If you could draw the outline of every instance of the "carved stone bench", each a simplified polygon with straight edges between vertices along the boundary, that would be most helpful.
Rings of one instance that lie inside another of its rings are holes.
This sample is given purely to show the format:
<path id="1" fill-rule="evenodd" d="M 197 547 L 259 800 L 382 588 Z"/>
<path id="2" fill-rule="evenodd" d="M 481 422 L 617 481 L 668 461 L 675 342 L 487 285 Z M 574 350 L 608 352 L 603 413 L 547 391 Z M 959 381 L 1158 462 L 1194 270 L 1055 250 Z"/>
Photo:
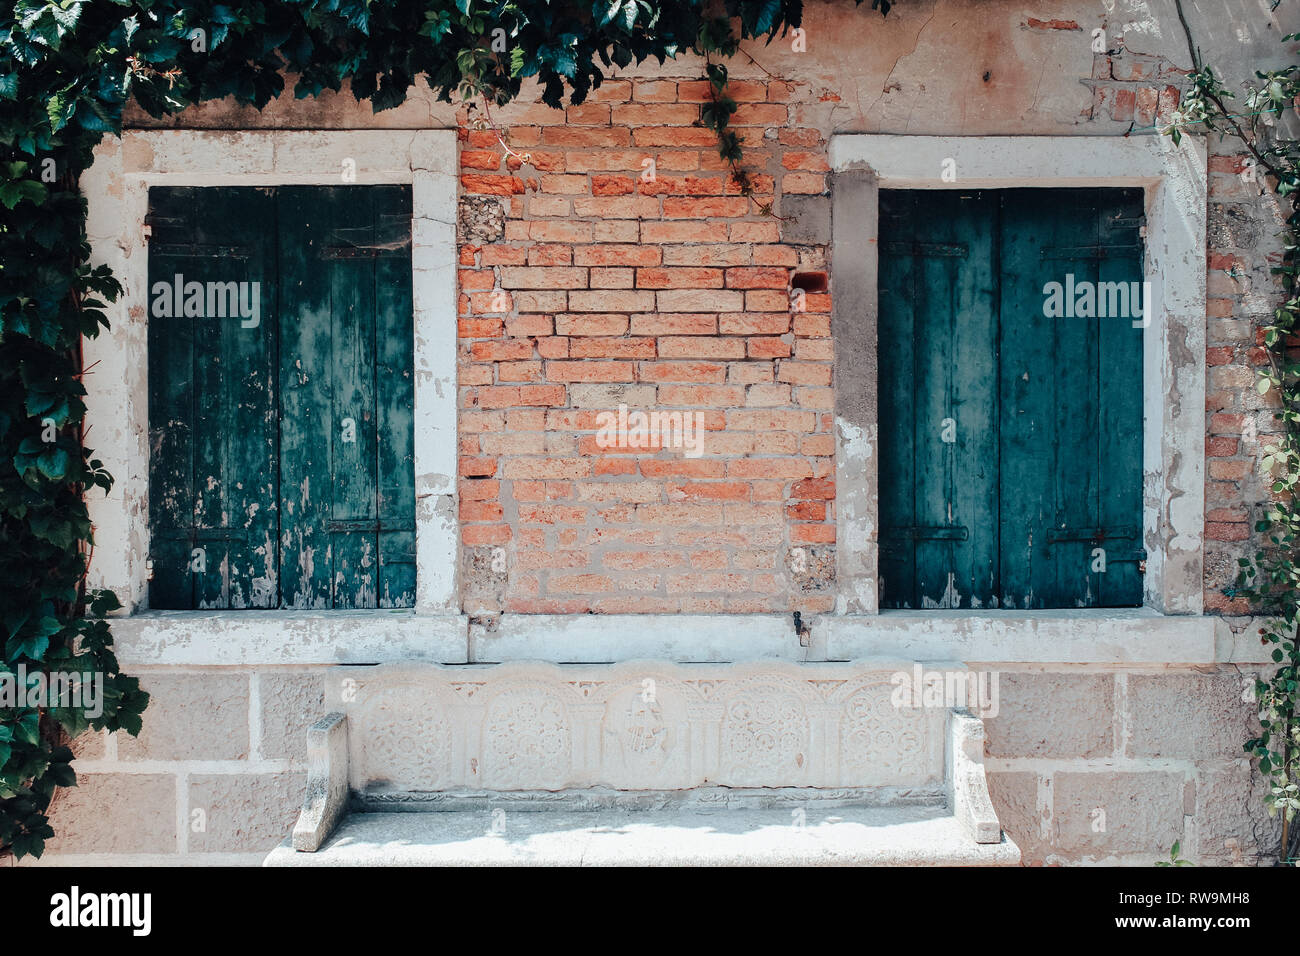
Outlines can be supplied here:
<path id="1" fill-rule="evenodd" d="M 600 665 L 505 664 L 447 666 L 411 663 L 334 668 L 326 679 L 329 715 L 310 729 L 308 794 L 293 834 L 264 861 L 270 866 L 552 864 L 950 864 L 1003 865 L 1019 863 L 1019 850 L 1002 832 L 988 796 L 983 764 L 984 725 L 966 711 L 896 705 L 897 675 L 911 675 L 912 663 L 680 664 L 630 662 Z"/>

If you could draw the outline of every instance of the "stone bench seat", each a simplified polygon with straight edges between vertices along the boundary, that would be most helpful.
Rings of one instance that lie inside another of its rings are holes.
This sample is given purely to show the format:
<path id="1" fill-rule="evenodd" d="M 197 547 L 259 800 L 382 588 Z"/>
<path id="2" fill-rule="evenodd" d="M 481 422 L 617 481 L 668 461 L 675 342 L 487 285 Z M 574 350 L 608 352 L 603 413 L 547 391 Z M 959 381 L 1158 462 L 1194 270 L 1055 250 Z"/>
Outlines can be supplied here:
<path id="1" fill-rule="evenodd" d="M 983 767 L 983 723 L 963 710 L 897 705 L 897 674 L 912 674 L 912 664 L 673 664 L 636 662 L 610 665 L 461 665 L 403 664 L 335 668 L 326 685 L 331 713 L 308 731 L 309 789 L 294 833 L 264 860 L 267 866 L 512 865 L 1016 865 L 1020 851 L 1002 832 L 988 796 Z"/>

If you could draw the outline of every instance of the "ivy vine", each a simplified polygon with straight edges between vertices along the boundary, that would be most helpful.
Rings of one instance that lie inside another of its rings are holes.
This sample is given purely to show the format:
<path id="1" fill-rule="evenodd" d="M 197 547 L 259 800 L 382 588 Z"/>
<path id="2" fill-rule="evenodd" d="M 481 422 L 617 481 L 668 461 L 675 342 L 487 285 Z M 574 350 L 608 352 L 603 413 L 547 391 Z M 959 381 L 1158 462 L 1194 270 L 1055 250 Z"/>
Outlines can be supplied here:
<path id="1" fill-rule="evenodd" d="M 1300 100 L 1300 65 L 1256 73 L 1240 101 L 1192 51 L 1197 68 L 1190 77 L 1190 88 L 1165 131 L 1177 143 L 1186 127 L 1204 128 L 1241 143 L 1248 155 L 1242 177 L 1263 187 L 1269 181 L 1289 210 L 1284 226 L 1282 258 L 1271 270 L 1281 281 L 1283 301 L 1256 331 L 1268 361 L 1257 373 L 1257 392 L 1274 400 L 1277 432 L 1261 435 L 1263 455 L 1257 466 L 1272 494 L 1254 528 L 1262 542 L 1252 556 L 1240 558 L 1236 586 L 1224 590 L 1228 596 L 1246 598 L 1264 617 L 1259 633 L 1278 669 L 1267 679 L 1254 681 L 1261 733 L 1245 742 L 1242 748 L 1255 759 L 1266 783 L 1264 802 L 1271 816 L 1281 816 L 1280 861 L 1293 864 L 1300 858 L 1300 827 L 1296 826 L 1300 802 L 1300 654 L 1297 644 L 1297 627 L 1300 623 L 1300 470 L 1300 341 L 1296 338 L 1300 309 L 1300 143 L 1280 121 Z M 1284 42 L 1300 40 L 1300 33 L 1284 36 Z M 1238 101 L 1244 106 L 1234 111 L 1229 101 Z"/>
<path id="2" fill-rule="evenodd" d="M 206 100 L 225 98 L 260 109 L 285 92 L 285 76 L 296 76 L 293 94 L 300 99 L 344 87 L 378 111 L 399 106 L 420 79 L 444 101 L 511 102 L 527 82 L 538 82 L 547 105 L 579 104 L 615 69 L 690 53 L 706 56 L 713 99 L 702 112 L 747 196 L 739 138 L 727 127 L 736 107 L 726 94 L 727 70 L 713 59 L 733 56 L 742 38 L 773 38 L 801 24 L 802 0 L 491 0 L 291 0 L 234 3 L 193 0 L 15 0 L 0 10 L 0 635 L 0 676 L 60 672 L 103 678 L 103 711 L 92 717 L 87 707 L 16 706 L 0 699 L 0 852 L 39 856 L 52 832 L 46 814 L 56 787 L 76 784 L 67 740 L 89 729 L 138 733 L 147 699 L 135 679 L 120 673 L 106 615 L 120 606 L 111 592 L 87 592 L 85 581 L 94 539 L 84 496 L 111 488 L 112 478 L 86 445 L 82 342 L 108 326 L 105 309 L 123 290 L 108 268 L 91 265 L 79 177 L 93 162 L 93 148 L 106 135 L 119 135 L 128 99 L 158 118 Z M 887 14 L 891 0 L 872 0 L 871 7 Z"/>

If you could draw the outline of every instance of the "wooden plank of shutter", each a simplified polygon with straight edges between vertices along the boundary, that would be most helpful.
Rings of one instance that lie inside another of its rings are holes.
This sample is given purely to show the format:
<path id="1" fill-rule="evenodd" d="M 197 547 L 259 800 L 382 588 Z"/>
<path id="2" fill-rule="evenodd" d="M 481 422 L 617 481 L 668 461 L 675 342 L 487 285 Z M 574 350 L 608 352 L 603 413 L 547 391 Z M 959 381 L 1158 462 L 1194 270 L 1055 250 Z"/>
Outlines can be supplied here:
<path id="1" fill-rule="evenodd" d="M 332 332 L 332 429 L 330 436 L 332 473 L 330 542 L 332 563 L 331 606 L 338 608 L 377 608 L 378 579 L 376 429 L 376 341 L 374 257 L 340 256 L 335 253 L 370 246 L 374 239 L 373 216 L 374 190 L 341 187 L 316 191 L 321 201 L 334 208 L 333 220 L 348 225 L 328 231 L 318 267 L 325 273 L 331 292 L 330 317 Z"/>
<path id="2" fill-rule="evenodd" d="M 156 318 L 151 313 L 147 320 L 149 403 L 149 466 L 150 572 L 148 601 L 153 609 L 193 609 L 194 586 L 190 563 L 190 531 L 194 521 L 193 444 L 194 366 L 192 321 Z M 165 257 L 154 247 L 169 239 L 187 240 L 191 232 L 192 190 L 154 188 L 148 192 L 152 233 L 148 262 L 150 307 L 155 282 L 171 282 L 176 271 L 183 271 L 188 262 L 174 256 Z"/>
<path id="3" fill-rule="evenodd" d="M 281 544 L 281 607 L 314 609 L 331 607 L 333 558 L 328 524 L 332 516 L 331 443 L 337 424 L 333 418 L 331 283 L 321 266 L 321 252 L 333 227 L 345 224 L 336 222 L 337 210 L 316 189 L 284 187 L 277 194 L 280 275 L 279 374 L 281 390 L 280 450 Z"/>
<path id="4" fill-rule="evenodd" d="M 914 472 L 915 468 L 915 295 L 917 260 L 913 254 L 916 192 L 884 190 L 880 192 L 880 236 L 891 241 L 881 243 L 879 258 L 878 392 L 880 461 L 879 468 L 879 557 L 882 607 L 901 608 L 917 606 L 916 592 L 915 539 L 904 531 L 916 525 Z"/>
<path id="5" fill-rule="evenodd" d="M 1131 319 L 1109 318 L 1099 321 L 1099 524 L 1110 532 L 1102 546 L 1106 554 L 1106 573 L 1098 575 L 1099 604 L 1107 607 L 1136 606 L 1142 604 L 1142 572 L 1146 555 L 1142 548 L 1143 436 L 1143 337 L 1147 333 Z M 1144 272 L 1139 231 L 1144 207 L 1142 190 L 1132 189 L 1117 191 L 1114 201 L 1102 207 L 1100 232 L 1106 244 L 1133 248 L 1127 256 L 1108 257 L 1099 263 L 1100 282 L 1136 282 L 1140 290 Z"/>
<path id="6" fill-rule="evenodd" d="M 1057 398 L 1055 323 L 1043 314 L 1044 273 L 1055 271 L 1057 263 L 1044 269 L 1041 250 L 1058 243 L 1057 223 L 1050 213 L 1056 197 L 1049 203 L 1030 193 L 1016 192 L 1003 197 L 1000 248 L 1000 376 L 1002 404 L 1000 417 L 1001 505 L 999 520 L 1001 606 L 1008 608 L 1044 607 L 1044 595 L 1055 590 L 1055 567 L 1042 556 L 1047 532 L 1056 520 Z"/>
<path id="7" fill-rule="evenodd" d="M 413 309 L 411 251 L 412 192 L 408 187 L 383 187 L 375 190 L 375 238 L 377 246 L 396 249 L 396 254 L 378 256 L 374 263 L 374 276 L 377 342 L 376 396 L 378 500 L 377 509 L 380 521 L 378 536 L 379 570 L 378 602 L 380 607 L 413 607 L 415 602 L 415 545 Z"/>

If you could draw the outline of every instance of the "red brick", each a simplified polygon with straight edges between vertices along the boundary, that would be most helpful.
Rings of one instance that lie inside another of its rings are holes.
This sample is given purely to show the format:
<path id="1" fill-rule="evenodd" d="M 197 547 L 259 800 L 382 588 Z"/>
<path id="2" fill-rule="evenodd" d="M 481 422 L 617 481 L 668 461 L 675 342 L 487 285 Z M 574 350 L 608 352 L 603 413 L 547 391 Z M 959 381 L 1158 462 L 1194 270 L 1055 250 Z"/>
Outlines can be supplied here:
<path id="1" fill-rule="evenodd" d="M 639 146 L 660 147 L 672 147 L 695 146 L 700 147 L 717 146 L 717 135 L 711 130 L 699 127 L 654 126 L 635 129 L 632 133 L 634 143 Z"/>
<path id="2" fill-rule="evenodd" d="M 789 313 L 771 312 L 747 313 L 724 313 L 719 316 L 719 331 L 723 334 L 748 335 L 784 335 L 790 331 L 791 317 Z"/>
<path id="3" fill-rule="evenodd" d="M 511 479 L 575 479 L 589 477 L 592 469 L 590 460 L 579 458 L 545 458 L 523 457 L 508 460 L 501 465 L 503 477 Z"/>
<path id="4" fill-rule="evenodd" d="M 753 253 L 749 245 L 718 244 L 714 245 L 669 245 L 663 248 L 663 260 L 665 265 L 673 266 L 718 267 L 747 265 L 752 261 Z"/>
<path id="5" fill-rule="evenodd" d="M 793 317 L 793 331 L 797 336 L 806 337 L 830 337 L 830 316 L 822 314 L 796 313 Z"/>
<path id="6" fill-rule="evenodd" d="M 546 374 L 549 380 L 555 382 L 631 382 L 635 380 L 634 367 L 631 362 L 551 361 L 547 363 Z"/>
<path id="7" fill-rule="evenodd" d="M 527 359 L 533 356 L 533 346 L 531 341 L 509 340 L 500 341 L 475 342 L 471 347 L 471 353 L 476 361 L 503 361 Z"/>
<path id="8" fill-rule="evenodd" d="M 762 457 L 734 459 L 727 463 L 727 477 L 754 478 L 803 478 L 811 475 L 812 471 L 811 465 L 805 460 L 800 458 Z"/>
<path id="9" fill-rule="evenodd" d="M 729 177 L 720 176 L 712 177 L 679 177 L 659 175 L 651 182 L 639 181 L 636 186 L 640 193 L 647 195 L 710 196 L 720 196 L 729 191 L 734 193 L 739 190 L 729 182 Z"/>
<path id="10" fill-rule="evenodd" d="M 599 103 L 587 102 L 579 105 L 568 107 L 565 111 L 565 123 L 569 125 L 585 125 L 604 126 L 610 124 L 610 106 Z"/>
<path id="11" fill-rule="evenodd" d="M 694 222 L 652 222 L 644 222 L 641 227 L 642 241 L 649 244 L 670 243 L 713 243 L 726 242 L 728 231 L 726 223 Z"/>
<path id="12" fill-rule="evenodd" d="M 522 194 L 525 190 L 523 180 L 516 177 L 504 175 L 476 174 L 462 174 L 461 179 L 462 192 L 477 194 L 504 195 Z"/>
<path id="13" fill-rule="evenodd" d="M 461 542 L 468 547 L 503 545 L 511 541 L 511 528 L 507 525 L 471 525 L 461 529 Z"/>
<path id="14" fill-rule="evenodd" d="M 524 248 L 496 245 L 489 245 L 482 248 L 482 264 L 486 266 L 507 265 L 523 265 L 527 262 L 528 250 Z"/>
<path id="15" fill-rule="evenodd" d="M 747 350 L 750 358 L 787 358 L 791 352 L 790 344 L 778 337 L 755 337 L 747 340 Z"/>
<path id="16" fill-rule="evenodd" d="M 785 511 L 787 518 L 799 521 L 824 521 L 826 517 L 826 503 L 818 501 L 801 501 L 794 504 L 787 506 Z"/>
<path id="17" fill-rule="evenodd" d="M 747 501 L 750 499 L 751 487 L 748 483 L 740 482 L 670 482 L 667 486 L 667 494 L 671 501 L 689 500 Z"/>
<path id="18" fill-rule="evenodd" d="M 548 337 L 537 337 L 536 342 L 538 354 L 545 359 L 567 358 L 569 353 L 569 338 L 562 336 L 550 336 Z"/>
<path id="19" fill-rule="evenodd" d="M 829 386 L 831 382 L 831 368 L 828 364 L 788 361 L 781 363 L 777 373 L 777 381 L 799 385 L 812 385 Z"/>
<path id="20" fill-rule="evenodd" d="M 479 405 L 483 408 L 503 408 L 515 406 L 556 406 L 565 404 L 566 394 L 564 385 L 535 385 L 486 387 L 478 389 Z"/>
<path id="21" fill-rule="evenodd" d="M 577 195 L 586 194 L 588 190 L 588 182 L 586 177 L 581 175 L 565 175 L 547 174 L 540 177 L 541 191 L 545 193 L 567 195 Z"/>
<path id="22" fill-rule="evenodd" d="M 461 152 L 460 163 L 462 168 L 490 171 L 495 171 L 499 169 L 502 161 L 502 154 L 489 150 L 466 150 Z"/>
<path id="23" fill-rule="evenodd" d="M 714 363 L 696 362 L 660 362 L 643 362 L 638 369 L 638 381 L 646 382 L 719 383 L 725 382 L 726 371 L 723 365 Z"/>
<path id="24" fill-rule="evenodd" d="M 631 96 L 632 83 L 626 80 L 613 80 L 605 79 L 590 93 L 590 99 L 601 102 L 620 102 L 627 101 Z"/>
<path id="25" fill-rule="evenodd" d="M 677 98 L 677 84 L 672 81 L 648 80 L 637 80 L 634 85 L 633 99 L 639 102 L 674 102 Z"/>
<path id="26" fill-rule="evenodd" d="M 791 490 L 791 497 L 796 499 L 827 500 L 835 499 L 835 483 L 828 479 L 808 479 L 795 483 Z"/>
<path id="27" fill-rule="evenodd" d="M 475 365 L 461 368 L 458 374 L 459 385 L 466 386 L 491 385 L 494 380 L 494 373 L 495 365 Z"/>
<path id="28" fill-rule="evenodd" d="M 574 200 L 574 213 L 579 216 L 609 219 L 642 219 L 659 217 L 659 207 L 657 199 L 641 196 L 628 196 L 626 197 L 579 197 Z"/>
<path id="29" fill-rule="evenodd" d="M 727 408 L 742 404 L 744 400 L 744 386 L 734 385 L 660 385 L 656 396 L 660 405 L 691 407 L 710 406 Z"/>
<path id="30" fill-rule="evenodd" d="M 814 172 L 829 172 L 829 166 L 823 153 L 793 150 L 788 150 L 782 154 L 782 165 L 785 170 L 798 170 Z"/>
<path id="31" fill-rule="evenodd" d="M 702 336 L 681 337 L 667 336 L 659 340 L 659 355 L 664 358 L 693 358 L 732 359 L 744 357 L 744 344 L 742 339 Z"/>
<path id="32" fill-rule="evenodd" d="M 1249 523 L 1243 523 L 1207 522 L 1205 526 L 1205 537 L 1210 540 L 1227 541 L 1240 541 L 1249 539 L 1251 534 Z"/>
<path id="33" fill-rule="evenodd" d="M 700 119 L 700 107 L 689 103 L 661 104 L 648 104 L 635 103 L 613 107 L 612 122 L 634 127 L 634 138 L 636 127 L 661 126 L 690 126 Z M 678 145 L 675 143 L 667 143 L 663 145 Z"/>
<path id="34" fill-rule="evenodd" d="M 743 217 L 750 211 L 750 199 L 742 197 L 666 197 L 663 201 L 663 215 L 665 219 L 698 219 L 720 217 Z"/>
<path id="35" fill-rule="evenodd" d="M 655 292 L 618 290 L 614 291 L 598 290 L 596 291 L 576 291 L 569 294 L 569 308 L 576 312 L 598 312 L 602 313 L 621 312 L 647 312 L 655 308 Z"/>
<path id="36" fill-rule="evenodd" d="M 685 289 L 662 290 L 655 293 L 657 309 L 661 312 L 676 312 L 699 313 L 714 309 L 722 311 L 737 311 L 743 306 L 742 293 L 736 291 Z"/>
<path id="37" fill-rule="evenodd" d="M 671 458 L 669 459 L 642 459 L 639 463 L 640 471 L 643 476 L 650 478 L 672 477 L 723 478 L 725 467 L 724 463 L 716 460 L 701 459 Z"/>
<path id="38" fill-rule="evenodd" d="M 507 320 L 505 331 L 508 336 L 550 336 L 553 332 L 551 316 L 541 315 L 522 315 Z"/>
<path id="39" fill-rule="evenodd" d="M 574 267 L 526 267 L 503 266 L 500 271 L 502 287 L 506 289 L 581 289 L 586 287 L 588 274 L 586 268 Z"/>
<path id="40" fill-rule="evenodd" d="M 1214 457 L 1223 458 L 1235 456 L 1238 452 L 1240 442 L 1237 438 L 1216 437 L 1207 439 L 1205 445 L 1205 452 L 1207 457 Z"/>
<path id="41" fill-rule="evenodd" d="M 592 175 L 591 180 L 591 195 L 596 196 L 619 196 L 633 193 L 637 189 L 636 181 L 629 176 L 607 175 Z"/>
<path id="42" fill-rule="evenodd" d="M 790 527 L 790 539 L 792 543 L 801 544 L 834 543 L 836 539 L 836 529 L 834 524 L 795 524 Z"/>
<path id="43" fill-rule="evenodd" d="M 759 245 L 752 248 L 753 258 L 754 263 L 758 265 L 793 267 L 798 264 L 798 253 L 792 248 L 781 245 Z"/>
<path id="44" fill-rule="evenodd" d="M 656 344 L 654 338 L 598 337 L 572 338 L 570 345 L 570 357 L 574 359 L 591 358 L 641 359 L 653 359 L 656 354 Z"/>
<path id="45" fill-rule="evenodd" d="M 589 147 L 626 147 L 630 141 L 628 129 L 621 127 L 579 128 L 556 125 L 542 129 L 542 142 L 548 146 Z"/>
<path id="46" fill-rule="evenodd" d="M 637 270 L 636 283 L 638 288 L 657 289 L 718 289 L 723 287 L 723 273 L 721 269 L 703 268 L 686 268 L 641 268 Z"/>
<path id="47" fill-rule="evenodd" d="M 463 319 L 458 320 L 458 337 L 463 338 L 494 338 L 500 336 L 502 329 L 502 321 L 498 319 Z"/>
<path id="48" fill-rule="evenodd" d="M 459 520 L 468 522 L 479 521 L 500 521 L 504 515 L 501 505 L 495 502 L 466 500 L 462 498 L 459 505 Z"/>
<path id="49" fill-rule="evenodd" d="M 631 332 L 640 335 L 712 335 L 718 332 L 718 321 L 714 315 L 706 313 L 653 313 L 633 315 L 631 319 Z"/>
<path id="50" fill-rule="evenodd" d="M 478 271 L 461 269 L 458 273 L 458 280 L 459 288 L 463 291 L 474 291 L 489 290 L 494 287 L 494 276 L 491 270 Z"/>
<path id="51" fill-rule="evenodd" d="M 1210 427 L 1210 433 L 1220 435 L 1241 435 L 1245 425 L 1246 416 L 1239 414 L 1218 413 L 1211 416 Z"/>
<path id="52" fill-rule="evenodd" d="M 819 146 L 823 143 L 820 130 L 812 129 L 784 128 L 778 133 L 778 142 L 783 145 L 809 148 Z"/>
<path id="53" fill-rule="evenodd" d="M 628 316 L 624 314 L 560 314 L 555 317 L 556 330 L 560 335 L 589 336 L 613 336 L 626 334 L 629 326 Z"/>
<path id="54" fill-rule="evenodd" d="M 542 242 L 565 243 L 590 242 L 592 229 L 590 224 L 571 222 L 539 222 L 519 223 L 507 222 L 507 239 L 511 239 L 512 226 L 520 227 L 522 234 L 518 238 Z"/>
<path id="55" fill-rule="evenodd" d="M 767 85 L 762 81 L 729 80 L 725 93 L 736 102 L 763 101 L 767 99 Z M 706 80 L 681 81 L 677 85 L 677 98 L 683 102 L 710 102 L 714 97 L 710 89 L 710 83 Z"/>
<path id="56" fill-rule="evenodd" d="M 777 222 L 737 222 L 730 225 L 730 238 L 732 242 L 749 243 L 775 243 L 779 241 L 779 230 Z"/>
<path id="57" fill-rule="evenodd" d="M 657 266 L 661 261 L 661 251 L 653 246 L 627 245 L 578 246 L 574 251 L 574 261 L 576 265 L 587 266 Z"/>
<path id="58" fill-rule="evenodd" d="M 500 382 L 536 382 L 542 379 L 542 363 L 538 361 L 515 361 L 497 363 L 497 374 Z"/>
<path id="59" fill-rule="evenodd" d="M 496 474 L 497 462 L 496 458 L 469 457 L 460 457 L 459 462 L 459 474 L 464 477 L 490 477 Z"/>
<path id="60" fill-rule="evenodd" d="M 613 268 L 594 268 L 590 269 L 589 284 L 590 289 L 631 289 L 634 284 L 634 269 L 625 267 Z"/>
<path id="61" fill-rule="evenodd" d="M 726 270 L 726 288 L 741 289 L 787 289 L 789 285 L 789 271 L 783 268 L 767 267 L 758 268 L 732 268 Z"/>
<path id="62" fill-rule="evenodd" d="M 785 175 L 781 180 L 781 188 L 784 193 L 791 194 L 820 194 L 825 192 L 826 188 L 825 176 L 821 174 L 798 172 Z"/>

